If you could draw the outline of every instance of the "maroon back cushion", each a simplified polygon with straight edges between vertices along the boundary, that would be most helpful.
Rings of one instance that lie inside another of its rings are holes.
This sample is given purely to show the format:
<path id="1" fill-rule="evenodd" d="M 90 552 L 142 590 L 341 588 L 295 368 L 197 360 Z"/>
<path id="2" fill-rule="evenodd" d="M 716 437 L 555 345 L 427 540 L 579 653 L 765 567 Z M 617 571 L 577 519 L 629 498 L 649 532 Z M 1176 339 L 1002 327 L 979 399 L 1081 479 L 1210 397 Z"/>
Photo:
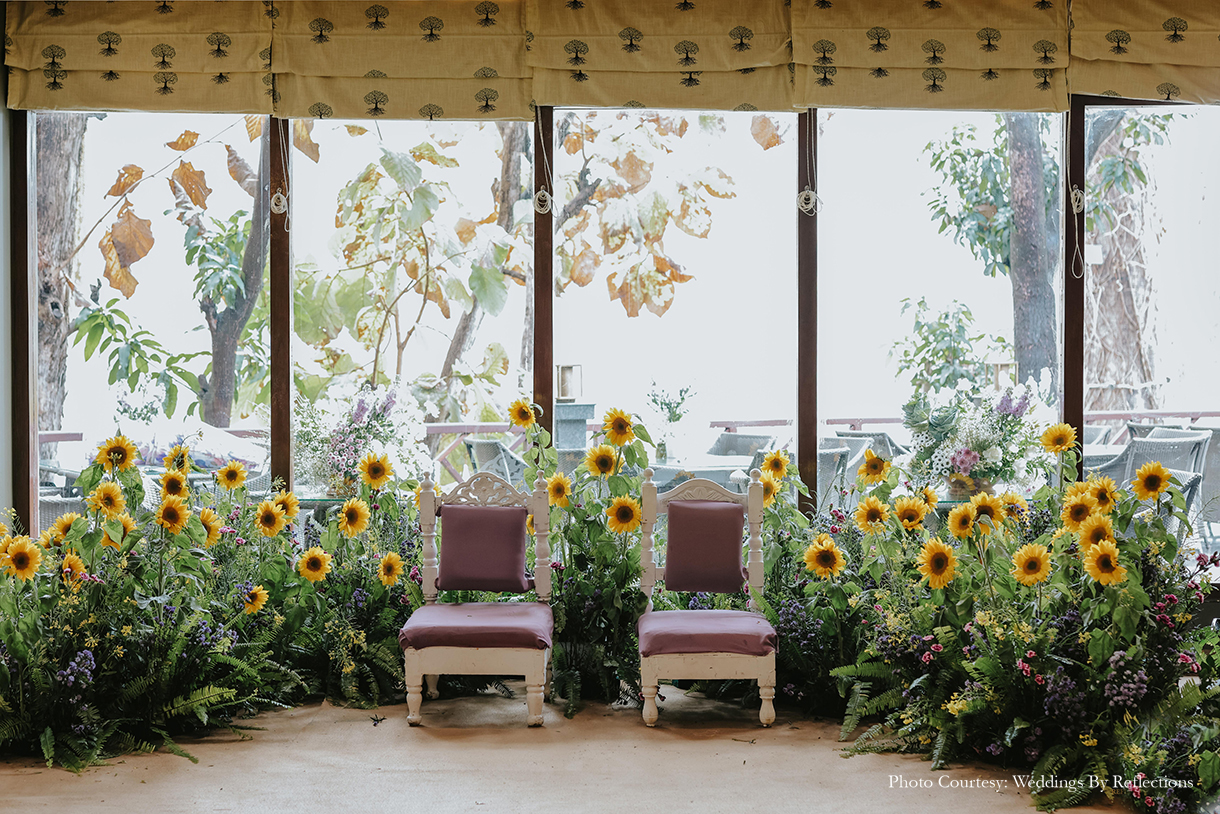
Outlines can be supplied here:
<path id="1" fill-rule="evenodd" d="M 439 513 L 442 517 L 439 571 L 437 585 L 442 590 L 475 590 L 499 592 L 525 592 L 531 587 L 525 573 L 527 540 L 527 509 L 523 507 L 445 505 Z"/>
<path id="2" fill-rule="evenodd" d="M 742 559 L 744 508 L 739 504 L 714 501 L 673 501 L 668 504 L 668 535 L 665 576 L 667 590 L 690 592 L 735 593 L 741 590 L 745 577 Z"/>

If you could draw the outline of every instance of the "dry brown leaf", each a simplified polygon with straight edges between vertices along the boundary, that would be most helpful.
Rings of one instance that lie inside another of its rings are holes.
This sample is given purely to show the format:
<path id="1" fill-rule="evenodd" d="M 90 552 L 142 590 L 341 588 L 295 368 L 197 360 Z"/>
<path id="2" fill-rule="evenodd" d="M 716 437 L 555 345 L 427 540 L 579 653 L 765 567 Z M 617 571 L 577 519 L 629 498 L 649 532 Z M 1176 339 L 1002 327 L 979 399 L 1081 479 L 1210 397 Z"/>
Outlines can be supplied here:
<path id="1" fill-rule="evenodd" d="M 350 136 L 355 137 L 362 135 L 368 132 L 368 129 L 360 126 L 352 125 L 345 125 L 345 127 Z"/>
<path id="2" fill-rule="evenodd" d="M 121 169 L 115 182 L 106 194 L 106 196 L 121 196 L 131 189 L 134 185 L 142 179 L 144 170 L 140 167 L 133 164 L 128 164 Z"/>
<path id="3" fill-rule="evenodd" d="M 580 151 L 583 144 L 583 139 L 580 132 L 573 132 L 568 134 L 564 140 L 564 150 L 570 155 L 574 154 Z"/>
<path id="4" fill-rule="evenodd" d="M 317 163 L 320 157 L 320 147 L 312 140 L 311 133 L 315 121 L 311 119 L 294 119 L 293 124 L 293 138 L 294 146 L 313 161 Z"/>
<path id="5" fill-rule="evenodd" d="M 765 150 L 769 149 L 783 143 L 783 139 L 779 136 L 776 123 L 769 116 L 763 115 L 753 116 L 751 127 L 751 134 L 755 141 Z"/>
<path id="6" fill-rule="evenodd" d="M 628 184 L 630 193 L 636 193 L 648 184 L 651 179 L 652 163 L 640 159 L 633 151 L 611 164 Z"/>
<path id="7" fill-rule="evenodd" d="M 178 151 L 185 151 L 195 146 L 199 137 L 199 133 L 185 129 L 182 134 L 173 142 L 167 142 L 165 146 Z"/>
<path id="8" fill-rule="evenodd" d="M 594 279 L 596 270 L 601 264 L 601 255 L 586 243 L 583 249 L 574 260 L 570 272 L 570 278 L 572 282 L 581 287 L 587 286 Z"/>
<path id="9" fill-rule="evenodd" d="M 121 292 L 125 298 L 130 298 L 139 282 L 130 273 L 129 269 L 123 266 L 118 259 L 117 251 L 112 239 L 111 229 L 107 229 L 98 245 L 104 258 L 105 264 L 103 275 L 112 287 Z"/>
<path id="10" fill-rule="evenodd" d="M 252 198 L 257 196 L 258 188 L 258 176 L 244 159 L 232 149 L 230 145 L 226 144 L 228 171 L 230 175 Z"/>
<path id="11" fill-rule="evenodd" d="M 668 258 L 658 254 L 653 254 L 654 266 L 658 272 L 666 276 L 674 283 L 683 283 L 694 279 L 694 275 L 687 275 L 682 272 L 682 267 Z"/>
<path id="12" fill-rule="evenodd" d="M 998 208 L 992 204 L 982 204 L 975 207 L 975 211 L 984 216 L 989 221 L 994 219 L 998 212 Z"/>
<path id="13" fill-rule="evenodd" d="M 202 211 L 193 205 L 180 184 L 172 178 L 168 180 L 175 199 L 176 218 L 188 226 L 200 227 Z"/>
<path id="14" fill-rule="evenodd" d="M 264 116 L 253 114 L 248 114 L 244 116 L 245 129 L 248 135 L 249 141 L 253 141 L 262 135 L 264 123 Z"/>
<path id="15" fill-rule="evenodd" d="M 120 209 L 116 221 L 109 230 L 118 260 L 122 266 L 129 267 L 147 255 L 155 241 L 152 233 L 150 220 L 139 218 L 130 204 L 126 204 Z"/>
<path id="16" fill-rule="evenodd" d="M 213 192 L 207 185 L 204 171 L 195 169 L 190 162 L 180 161 L 179 167 L 172 172 L 172 178 L 177 181 L 192 203 L 199 208 L 206 210 L 207 206 L 207 197 Z"/>
<path id="17" fill-rule="evenodd" d="M 459 218 L 455 226 L 455 231 L 463 245 L 469 244 L 475 237 L 477 226 L 475 222 L 465 218 Z"/>

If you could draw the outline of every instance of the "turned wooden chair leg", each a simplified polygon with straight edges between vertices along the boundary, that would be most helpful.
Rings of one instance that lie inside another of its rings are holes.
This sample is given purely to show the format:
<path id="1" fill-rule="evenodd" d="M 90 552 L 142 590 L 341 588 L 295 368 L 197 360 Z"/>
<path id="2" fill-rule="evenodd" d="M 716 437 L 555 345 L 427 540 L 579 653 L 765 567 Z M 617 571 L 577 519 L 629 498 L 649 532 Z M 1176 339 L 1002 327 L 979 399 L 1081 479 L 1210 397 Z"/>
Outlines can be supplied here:
<path id="1" fill-rule="evenodd" d="M 658 691 L 658 677 L 650 670 L 641 670 L 641 687 L 643 698 L 643 720 L 647 726 L 654 727 L 659 717 L 659 712 L 656 702 L 656 698 Z"/>
<path id="2" fill-rule="evenodd" d="M 773 674 L 759 680 L 759 691 L 761 700 L 760 715 L 760 722 L 765 727 L 770 727 L 774 722 L 776 716 L 773 701 L 775 694 L 775 678 Z"/>
<path id="3" fill-rule="evenodd" d="M 439 697 L 438 684 L 439 675 L 435 674 L 429 674 L 424 676 L 427 698 L 436 700 Z"/>
<path id="4" fill-rule="evenodd" d="M 410 726 L 418 726 L 422 721 L 421 711 L 422 699 L 422 684 L 418 683 L 412 683 L 408 679 L 407 688 L 408 722 Z M 420 681 L 417 676 L 416 682 Z"/>

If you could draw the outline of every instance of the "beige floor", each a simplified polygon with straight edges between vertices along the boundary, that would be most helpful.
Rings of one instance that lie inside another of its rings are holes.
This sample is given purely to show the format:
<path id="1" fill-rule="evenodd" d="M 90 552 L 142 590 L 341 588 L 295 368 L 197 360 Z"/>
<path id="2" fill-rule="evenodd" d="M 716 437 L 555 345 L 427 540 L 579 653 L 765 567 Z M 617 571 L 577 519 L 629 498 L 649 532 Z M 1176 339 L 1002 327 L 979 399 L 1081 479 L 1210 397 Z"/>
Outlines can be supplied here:
<path id="1" fill-rule="evenodd" d="M 773 729 L 758 728 L 755 713 L 662 687 L 667 699 L 657 729 L 644 728 L 637 712 L 590 704 L 571 721 L 564 718 L 559 707 L 547 705 L 545 728 L 526 729 L 523 694 L 511 700 L 490 696 L 425 702 L 423 727 L 409 729 L 404 705 L 381 709 L 386 720 L 374 727 L 368 711 L 340 709 L 325 703 L 265 714 L 251 722 L 266 729 L 244 742 L 226 733 L 182 743 L 199 759 L 198 765 L 168 754 L 129 756 L 77 776 L 30 759 L 0 759 L 0 811 L 109 812 L 330 812 L 334 811 L 469 812 L 734 812 L 935 812 L 941 814 L 1032 812 L 1027 793 L 1014 787 L 1012 773 L 977 765 L 933 773 L 918 757 L 867 755 L 843 759 L 834 723 L 803 720 L 783 708 Z M 999 789 L 961 787 L 981 780 L 1007 782 Z M 1104 806 L 1076 812 L 1121 811 Z"/>

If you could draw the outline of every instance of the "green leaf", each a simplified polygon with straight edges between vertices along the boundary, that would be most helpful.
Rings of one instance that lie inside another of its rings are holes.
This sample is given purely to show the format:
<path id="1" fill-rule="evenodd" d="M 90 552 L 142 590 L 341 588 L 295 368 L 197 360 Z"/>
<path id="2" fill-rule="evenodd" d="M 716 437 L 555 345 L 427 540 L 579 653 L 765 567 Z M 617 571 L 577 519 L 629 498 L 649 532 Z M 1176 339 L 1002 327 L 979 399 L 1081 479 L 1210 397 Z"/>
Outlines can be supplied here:
<path id="1" fill-rule="evenodd" d="M 438 196 L 427 185 L 416 188 L 410 209 L 405 211 L 400 206 L 400 214 L 402 218 L 402 228 L 407 231 L 414 231 L 430 220 L 440 203 Z"/>
<path id="2" fill-rule="evenodd" d="M 1201 784 L 1205 790 L 1210 790 L 1220 782 L 1220 754 L 1211 750 L 1202 753 L 1198 768 L 1198 772 Z"/>
<path id="3" fill-rule="evenodd" d="M 507 301 L 508 295 L 508 286 L 504 275 L 497 270 L 473 265 L 469 279 L 469 288 L 487 313 L 493 316 L 499 315 Z"/>
<path id="4" fill-rule="evenodd" d="M 380 163 L 390 177 L 402 188 L 409 191 L 414 189 L 420 182 L 422 175 L 421 167 L 407 154 L 382 148 L 383 155 Z"/>

